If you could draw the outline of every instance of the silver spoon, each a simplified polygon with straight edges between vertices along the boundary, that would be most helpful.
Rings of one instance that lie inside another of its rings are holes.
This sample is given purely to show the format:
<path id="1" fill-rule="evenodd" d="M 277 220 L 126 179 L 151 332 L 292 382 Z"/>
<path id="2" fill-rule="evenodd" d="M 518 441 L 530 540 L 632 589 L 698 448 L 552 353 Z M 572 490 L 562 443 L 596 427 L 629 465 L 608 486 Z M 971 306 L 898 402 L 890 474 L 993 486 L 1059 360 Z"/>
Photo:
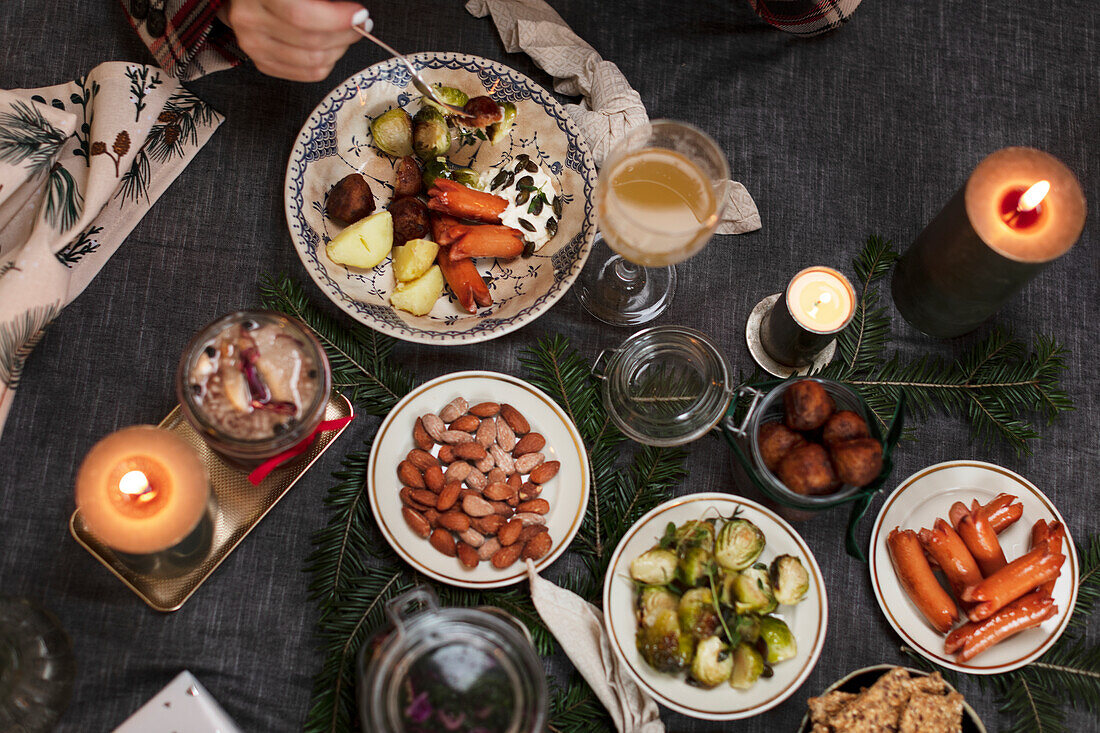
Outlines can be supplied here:
<path id="1" fill-rule="evenodd" d="M 352 28 L 361 35 L 381 47 L 403 63 L 409 71 L 415 88 L 438 105 L 454 115 L 465 117 L 467 114 L 463 108 L 448 103 L 442 100 L 434 88 L 427 84 L 406 57 L 387 44 L 370 33 L 365 27 L 365 25 L 354 24 Z"/>

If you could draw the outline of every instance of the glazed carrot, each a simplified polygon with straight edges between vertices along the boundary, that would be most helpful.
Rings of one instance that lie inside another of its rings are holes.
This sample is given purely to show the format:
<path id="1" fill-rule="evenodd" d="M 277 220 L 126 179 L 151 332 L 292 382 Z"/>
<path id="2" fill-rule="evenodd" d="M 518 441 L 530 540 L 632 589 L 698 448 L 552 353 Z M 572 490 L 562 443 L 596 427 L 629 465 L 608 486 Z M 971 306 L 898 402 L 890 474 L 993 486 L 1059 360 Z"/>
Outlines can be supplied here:
<path id="1" fill-rule="evenodd" d="M 450 288 L 463 308 L 470 313 L 475 313 L 478 306 L 485 307 L 492 304 L 492 298 L 485 282 L 473 263 L 471 259 L 452 260 L 450 256 L 449 247 L 440 247 L 436 260 Z"/>
<path id="2" fill-rule="evenodd" d="M 451 232 L 458 237 L 451 249 L 451 259 L 456 260 L 472 257 L 497 257 L 507 259 L 515 258 L 523 252 L 524 238 L 520 231 L 510 227 L 499 225 L 464 225 L 460 224 L 452 228 Z"/>
<path id="3" fill-rule="evenodd" d="M 957 607 L 947 592 L 941 587 L 924 556 L 922 548 L 915 532 L 896 528 L 890 534 L 887 541 L 892 561 L 900 582 L 909 597 L 933 627 L 941 633 L 946 633 L 959 617 Z"/>
<path id="4" fill-rule="evenodd" d="M 967 624 L 957 630 L 959 637 L 953 640 L 954 632 L 948 637 L 944 647 L 950 653 L 961 648 L 956 657 L 956 662 L 961 663 L 968 661 L 997 643 L 1025 630 L 1037 626 L 1047 619 L 1055 615 L 1058 610 L 1050 596 L 1039 592 L 1034 592 L 1018 599 L 987 620 L 975 625 Z"/>
<path id="5" fill-rule="evenodd" d="M 1063 542 L 1065 538 L 1065 528 L 1061 523 L 1051 521 L 1048 526 L 1048 535 L 1047 539 L 1048 547 L 1051 553 L 1056 554 L 1061 553 Z M 1059 565 L 1059 571 L 1055 578 L 1046 582 L 1039 586 L 1038 590 L 1044 592 L 1048 595 L 1052 595 L 1060 570 Z"/>
<path id="6" fill-rule="evenodd" d="M 499 224 L 501 215 L 507 206 L 507 201 L 501 197 L 472 189 L 456 182 L 441 177 L 436 179 L 432 187 L 428 192 L 429 198 L 428 205 L 429 209 L 461 218 L 473 219 L 490 223 Z"/>
<path id="7" fill-rule="evenodd" d="M 1037 548 L 1018 558 L 976 585 L 966 588 L 962 594 L 962 600 L 977 604 L 968 610 L 968 617 L 974 621 L 984 620 L 1013 601 L 1036 588 L 1040 585 L 1056 578 L 1065 556 L 1061 554 L 1050 554 L 1046 540 Z"/>
<path id="8" fill-rule="evenodd" d="M 920 529 L 919 539 L 926 552 L 933 557 L 949 582 L 956 595 L 960 596 L 966 587 L 980 582 L 983 578 L 976 562 L 963 541 L 951 526 L 942 519 L 937 519 L 933 529 Z"/>
<path id="9" fill-rule="evenodd" d="M 1006 565 L 1006 560 L 996 535 L 984 512 L 979 510 L 976 501 L 969 514 L 962 518 L 957 529 L 960 536 L 980 568 L 983 576 L 988 577 Z"/>
<path id="10" fill-rule="evenodd" d="M 458 219 L 448 215 L 435 212 L 431 212 L 430 221 L 434 241 L 442 247 L 451 245 L 456 241 L 458 236 L 454 229 L 461 225 Z"/>

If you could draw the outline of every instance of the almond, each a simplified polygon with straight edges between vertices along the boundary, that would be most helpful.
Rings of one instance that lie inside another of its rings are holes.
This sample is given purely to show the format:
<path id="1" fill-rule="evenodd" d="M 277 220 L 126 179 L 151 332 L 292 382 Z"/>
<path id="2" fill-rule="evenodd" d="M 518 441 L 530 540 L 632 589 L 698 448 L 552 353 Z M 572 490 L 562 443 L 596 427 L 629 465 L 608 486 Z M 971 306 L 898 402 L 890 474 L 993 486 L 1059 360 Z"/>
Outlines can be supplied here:
<path id="1" fill-rule="evenodd" d="M 496 552 L 498 552 L 501 548 L 499 541 L 494 537 L 486 540 L 478 549 L 478 555 L 480 560 L 490 560 Z"/>
<path id="2" fill-rule="evenodd" d="M 441 435 L 441 442 L 453 445 L 473 441 L 473 436 L 471 433 L 457 430 L 445 430 Z"/>
<path id="3" fill-rule="evenodd" d="M 523 482 L 519 474 L 517 473 L 513 473 L 507 477 L 506 482 L 513 490 L 518 492 L 522 486 Z"/>
<path id="4" fill-rule="evenodd" d="M 496 533 L 505 522 L 504 518 L 498 515 L 491 514 L 486 516 L 477 518 L 471 518 L 471 527 L 487 537 Z"/>
<path id="5" fill-rule="evenodd" d="M 496 420 L 490 418 L 481 421 L 476 433 L 476 442 L 486 448 L 493 444 L 497 439 L 497 431 Z"/>
<path id="6" fill-rule="evenodd" d="M 517 512 L 514 516 L 522 521 L 525 526 L 536 525 L 545 525 L 546 519 L 544 515 L 527 512 L 519 513 Z"/>
<path id="7" fill-rule="evenodd" d="M 407 460 L 403 460 L 398 464 L 397 471 L 398 478 L 403 484 L 416 489 L 422 489 L 426 486 L 421 472 L 417 467 Z"/>
<path id="8" fill-rule="evenodd" d="M 530 432 L 530 426 L 526 418 L 514 407 L 506 403 L 501 405 L 500 414 L 511 428 L 517 435 L 522 435 Z"/>
<path id="9" fill-rule="evenodd" d="M 517 513 L 524 513 L 545 514 L 549 512 L 550 506 L 547 500 L 539 498 L 520 503 L 516 508 Z"/>
<path id="10" fill-rule="evenodd" d="M 418 448 L 410 451 L 407 456 L 406 460 L 414 465 L 421 471 L 426 471 L 429 467 L 441 465 L 439 460 L 429 452 Z"/>
<path id="11" fill-rule="evenodd" d="M 507 475 L 503 470 L 498 467 L 495 467 L 488 472 L 487 477 L 488 483 L 504 483 L 507 479 Z"/>
<path id="12" fill-rule="evenodd" d="M 443 487 L 445 483 L 443 469 L 438 465 L 434 465 L 429 467 L 425 470 L 423 475 L 425 484 L 430 491 L 438 493 Z"/>
<path id="13" fill-rule="evenodd" d="M 495 440 L 498 445 L 506 451 L 511 451 L 514 447 L 517 440 L 515 435 L 508 423 L 501 419 L 496 420 L 496 436 Z"/>
<path id="14" fill-rule="evenodd" d="M 433 508 L 429 508 L 423 512 L 423 516 L 428 522 L 430 527 L 433 529 L 437 527 L 440 514 L 440 512 Z"/>
<path id="15" fill-rule="evenodd" d="M 430 507 L 435 507 L 437 504 L 437 495 L 428 489 L 415 489 L 410 492 L 410 495 L 414 502 Z"/>
<path id="16" fill-rule="evenodd" d="M 471 517 L 483 517 L 494 513 L 494 508 L 492 504 L 478 496 L 465 496 L 462 502 L 462 508 L 465 513 Z"/>
<path id="17" fill-rule="evenodd" d="M 518 493 L 519 498 L 523 501 L 528 501 L 539 497 L 542 490 L 542 486 L 538 484 L 534 484 L 529 482 L 525 482 Z"/>
<path id="18" fill-rule="evenodd" d="M 548 528 L 542 525 L 526 525 L 522 530 L 517 541 L 521 543 L 525 543 L 538 534 L 548 532 Z"/>
<path id="19" fill-rule="evenodd" d="M 550 550 L 552 546 L 552 540 L 549 532 L 544 532 L 536 535 L 529 540 L 523 547 L 521 555 L 524 560 L 530 560 L 535 561 L 545 556 Z"/>
<path id="20" fill-rule="evenodd" d="M 483 492 L 483 496 L 487 499 L 498 501 L 502 501 L 506 500 L 515 493 L 512 488 L 505 483 L 493 483 L 487 485 Z"/>
<path id="21" fill-rule="evenodd" d="M 427 414 L 421 417 L 422 424 L 425 430 L 434 442 L 443 442 L 441 438 L 446 429 L 445 423 L 439 416 L 432 414 Z"/>
<path id="22" fill-rule="evenodd" d="M 465 479 L 466 484 L 471 488 L 478 490 L 483 490 L 487 484 L 487 480 L 484 474 L 479 471 L 475 468 L 472 467 Z"/>
<path id="23" fill-rule="evenodd" d="M 486 449 L 477 442 L 468 442 L 460 444 L 454 446 L 454 453 L 457 458 L 463 459 L 469 461 L 478 461 L 483 459 L 488 455 Z"/>
<path id="24" fill-rule="evenodd" d="M 544 446 L 546 442 L 544 437 L 540 434 L 535 432 L 530 432 L 525 435 L 517 442 L 512 451 L 513 457 L 518 458 L 526 454 L 540 451 Z"/>
<path id="25" fill-rule="evenodd" d="M 514 493 L 505 500 L 508 505 L 514 508 L 519 504 L 521 500 L 518 493 Z"/>
<path id="26" fill-rule="evenodd" d="M 427 538 L 431 532 L 431 526 L 425 517 L 420 513 L 408 507 L 402 507 L 402 515 L 410 529 L 418 536 L 422 538 Z"/>
<path id="27" fill-rule="evenodd" d="M 495 514 L 505 517 L 511 517 L 515 511 L 512 507 L 505 502 L 495 501 L 488 502 L 492 507 Z"/>
<path id="28" fill-rule="evenodd" d="M 464 481 L 473 469 L 471 465 L 463 461 L 457 461 L 450 464 L 444 474 L 445 483 L 458 482 Z"/>
<path id="29" fill-rule="evenodd" d="M 441 511 L 446 511 L 452 508 L 458 500 L 461 489 L 461 483 L 457 482 L 453 482 L 445 484 L 437 498 L 436 508 Z"/>
<path id="30" fill-rule="evenodd" d="M 446 423 L 451 423 L 467 412 L 468 406 L 468 402 L 462 397 L 457 397 L 445 406 L 439 413 L 439 418 Z"/>
<path id="31" fill-rule="evenodd" d="M 491 560 L 493 566 L 499 569 L 503 569 L 508 567 L 517 561 L 522 550 L 520 545 L 514 544 L 510 546 L 502 547 L 497 552 L 492 555 Z"/>
<path id="32" fill-rule="evenodd" d="M 453 431 L 458 431 L 472 433 L 476 432 L 480 425 L 480 420 L 476 416 L 467 414 L 460 417 L 449 425 L 449 429 Z"/>
<path id="33" fill-rule="evenodd" d="M 464 542 L 457 544 L 457 556 L 462 566 L 468 569 L 476 568 L 480 561 L 477 549 Z"/>
<path id="34" fill-rule="evenodd" d="M 443 554 L 452 557 L 456 555 L 456 548 L 454 539 L 450 532 L 444 529 L 440 528 L 434 530 L 431 534 L 429 540 L 433 547 Z"/>
<path id="35" fill-rule="evenodd" d="M 442 513 L 439 518 L 439 525 L 444 528 L 458 532 L 464 531 L 470 528 L 470 520 L 468 516 L 457 509 L 452 510 Z"/>
<path id="36" fill-rule="evenodd" d="M 511 519 L 499 530 L 497 536 L 498 540 L 502 546 L 508 546 L 514 544 L 517 540 L 523 528 L 522 520 Z"/>
<path id="37" fill-rule="evenodd" d="M 490 454 L 486 453 L 485 457 L 475 462 L 473 466 L 483 473 L 487 473 L 495 468 L 495 462 Z"/>
<path id="38" fill-rule="evenodd" d="M 489 452 L 493 458 L 497 467 L 501 468 L 506 474 L 510 474 L 516 471 L 515 461 L 510 454 L 498 445 L 490 445 Z"/>
<path id="39" fill-rule="evenodd" d="M 480 547 L 485 541 L 485 537 L 475 529 L 471 527 L 464 531 L 459 532 L 459 536 L 462 541 L 474 548 Z"/>
<path id="40" fill-rule="evenodd" d="M 544 463 L 533 470 L 528 478 L 532 483 L 545 484 L 557 474 L 560 467 L 560 461 L 550 461 Z"/>
<path id="41" fill-rule="evenodd" d="M 481 418 L 493 417 L 497 415 L 500 409 L 500 404 L 493 402 L 481 402 L 469 408 L 470 413 Z"/>
<path id="42" fill-rule="evenodd" d="M 403 487 L 399 493 L 399 497 L 403 504 L 421 512 L 431 508 L 413 500 L 411 494 L 413 490 L 407 487 Z"/>
<path id="43" fill-rule="evenodd" d="M 448 465 L 454 462 L 457 458 L 454 452 L 454 447 L 450 445 L 442 445 L 438 453 L 438 457 L 442 465 Z"/>
<path id="44" fill-rule="evenodd" d="M 515 459 L 515 470 L 521 474 L 528 474 L 545 462 L 545 457 L 543 453 L 539 452 L 525 454 L 519 458 Z"/>
<path id="45" fill-rule="evenodd" d="M 414 424 L 413 433 L 414 441 L 419 449 L 426 451 L 430 451 L 435 444 L 435 442 L 425 429 L 422 418 L 417 418 Z"/>

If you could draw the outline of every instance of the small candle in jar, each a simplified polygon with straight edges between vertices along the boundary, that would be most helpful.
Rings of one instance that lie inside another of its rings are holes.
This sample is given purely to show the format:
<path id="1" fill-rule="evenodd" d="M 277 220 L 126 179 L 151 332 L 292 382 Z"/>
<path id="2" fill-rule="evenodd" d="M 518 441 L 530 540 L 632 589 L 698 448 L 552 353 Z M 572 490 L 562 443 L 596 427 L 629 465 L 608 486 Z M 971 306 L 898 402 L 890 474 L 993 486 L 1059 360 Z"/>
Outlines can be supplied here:
<path id="1" fill-rule="evenodd" d="M 814 357 L 831 341 L 831 335 L 843 329 L 849 322 L 854 314 L 855 297 L 854 290 L 845 276 L 835 269 L 820 266 L 803 269 L 794 276 L 780 298 L 764 317 L 761 326 L 760 341 L 768 355 L 781 365 L 800 368 L 812 364 Z"/>
<path id="2" fill-rule="evenodd" d="M 154 553 L 175 546 L 189 535 L 203 518 L 210 490 L 205 467 L 196 452 L 179 436 L 154 426 L 133 426 L 115 432 L 98 442 L 85 457 L 76 477 L 76 504 L 88 531 L 113 550 L 137 555 Z"/>

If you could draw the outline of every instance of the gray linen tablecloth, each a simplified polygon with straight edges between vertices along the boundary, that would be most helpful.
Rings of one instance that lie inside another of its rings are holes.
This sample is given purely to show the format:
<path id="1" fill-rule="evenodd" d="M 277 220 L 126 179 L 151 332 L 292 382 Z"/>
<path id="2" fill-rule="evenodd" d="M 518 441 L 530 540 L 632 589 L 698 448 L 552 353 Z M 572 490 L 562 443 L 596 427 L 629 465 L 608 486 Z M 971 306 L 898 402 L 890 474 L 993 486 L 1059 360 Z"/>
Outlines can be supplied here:
<path id="1" fill-rule="evenodd" d="M 1019 332 L 1053 332 L 1071 351 L 1066 385 L 1078 407 L 1047 430 L 1033 457 L 972 445 L 959 422 L 933 417 L 897 452 L 897 480 L 931 463 L 958 458 L 987 459 L 1023 473 L 1055 500 L 1078 538 L 1100 525 L 1095 483 L 1100 460 L 1097 350 L 1098 286 L 1096 224 L 1100 199 L 1100 25 L 1093 1 L 864 3 L 847 26 L 828 37 L 799 41 L 759 22 L 744 2 L 595 2 L 555 0 L 554 5 L 580 36 L 621 67 L 655 116 L 689 120 L 714 135 L 729 154 L 734 178 L 744 182 L 759 204 L 764 229 L 751 235 L 716 238 L 704 252 L 678 268 L 684 288 L 660 323 L 691 325 L 714 336 L 738 370 L 751 369 L 742 329 L 751 307 L 805 265 L 828 264 L 844 269 L 871 232 L 907 245 L 985 155 L 1006 145 L 1035 145 L 1061 158 L 1080 176 L 1090 201 L 1090 222 L 1080 243 L 1014 300 L 997 318 Z M 360 419 L 179 613 L 154 614 L 70 539 L 67 530 L 75 468 L 93 442 L 121 425 L 156 422 L 173 407 L 173 375 L 179 353 L 193 330 L 225 311 L 256 303 L 260 274 L 283 270 L 308 283 L 285 229 L 281 191 L 287 156 L 298 128 L 319 99 L 342 78 L 381 59 L 378 49 L 361 43 L 344 58 L 327 81 L 309 86 L 278 81 L 243 67 L 193 83 L 193 89 L 226 116 L 226 122 L 79 299 L 63 312 L 32 356 L 0 444 L 0 593 L 35 596 L 56 611 L 74 639 L 80 672 L 63 731 L 102 731 L 112 729 L 182 669 L 191 669 L 246 731 L 299 730 L 319 657 L 312 640 L 315 615 L 300 568 L 312 533 L 325 520 L 321 499 L 342 456 L 375 429 L 376 419 Z M 740 723 L 712 724 L 664 713 L 672 731 L 792 731 L 805 709 L 805 699 L 849 670 L 874 663 L 907 661 L 873 598 L 865 566 L 844 555 L 844 513 L 835 511 L 798 525 L 826 574 L 831 604 L 828 638 L 820 661 L 802 690 L 768 714 Z M 149 60 L 114 1 L 6 0 L 0 6 L 0 87 L 34 87 L 71 79 L 104 60 Z M 516 352 L 548 332 L 564 332 L 590 358 L 628 334 L 592 320 L 571 295 L 526 329 L 487 344 L 448 349 L 400 344 L 395 353 L 423 380 L 456 369 L 482 368 L 519 373 Z M 459 2 L 374 3 L 377 32 L 404 50 L 459 50 L 500 60 L 550 87 L 550 80 L 524 56 L 505 53 L 490 22 L 470 17 Z M 693 447 L 682 492 L 736 491 L 727 453 L 705 439 Z M 898 320 L 895 343 L 907 353 L 957 354 L 978 335 L 944 343 L 925 338 Z M 972 681 L 963 688 L 993 731 L 1004 723 Z M 1098 730 L 1097 722 L 1084 714 L 1071 718 L 1071 730 Z"/>

